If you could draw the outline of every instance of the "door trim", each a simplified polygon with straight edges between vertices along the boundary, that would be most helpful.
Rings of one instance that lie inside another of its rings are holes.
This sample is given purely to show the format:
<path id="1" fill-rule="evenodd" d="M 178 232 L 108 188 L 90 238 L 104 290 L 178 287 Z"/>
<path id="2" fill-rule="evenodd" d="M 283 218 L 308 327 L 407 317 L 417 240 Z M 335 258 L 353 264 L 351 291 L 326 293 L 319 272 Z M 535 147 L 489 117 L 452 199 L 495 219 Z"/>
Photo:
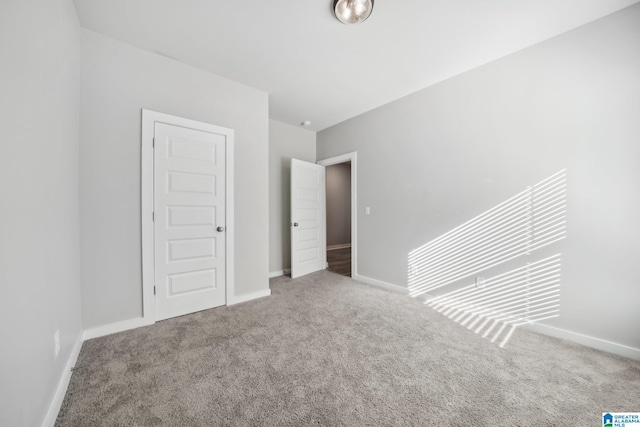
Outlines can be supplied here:
<path id="1" fill-rule="evenodd" d="M 357 202 L 357 152 L 351 152 L 341 155 L 317 161 L 316 163 L 325 167 L 351 161 L 351 263 L 352 271 L 351 278 L 355 277 L 358 273 L 357 266 L 357 219 L 358 215 Z"/>
<path id="2" fill-rule="evenodd" d="M 142 285 L 143 317 L 145 324 L 153 324 L 156 320 L 154 289 L 155 278 L 154 271 L 154 226 L 152 218 L 154 203 L 153 193 L 154 173 L 154 158 L 153 147 L 154 127 L 156 122 L 198 130 L 208 132 L 218 133 L 222 131 L 231 133 L 227 138 L 226 149 L 226 198 L 225 202 L 226 218 L 226 246 L 225 250 L 226 280 L 225 304 L 230 305 L 234 303 L 234 170 L 234 137 L 233 130 L 210 124 L 143 109 L 142 114 L 141 145 L 141 219 L 142 233 L 141 237 L 142 249 Z"/>

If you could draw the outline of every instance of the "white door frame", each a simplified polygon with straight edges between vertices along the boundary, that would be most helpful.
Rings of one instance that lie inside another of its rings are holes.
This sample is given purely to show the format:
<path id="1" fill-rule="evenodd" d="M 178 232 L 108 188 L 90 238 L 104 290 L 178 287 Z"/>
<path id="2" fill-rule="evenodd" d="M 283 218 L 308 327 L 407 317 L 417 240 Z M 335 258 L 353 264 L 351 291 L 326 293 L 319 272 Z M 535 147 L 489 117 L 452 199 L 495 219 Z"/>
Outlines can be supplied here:
<path id="1" fill-rule="evenodd" d="M 141 159 L 141 208 L 142 242 L 142 281 L 143 319 L 145 324 L 156 323 L 156 313 L 154 291 L 155 278 L 154 273 L 154 227 L 153 219 L 154 199 L 153 194 L 154 172 L 154 157 L 153 146 L 154 128 L 156 122 L 198 130 L 206 132 L 218 133 L 222 130 L 231 132 L 231 137 L 227 137 L 226 150 L 226 198 L 225 202 L 226 218 L 225 230 L 226 234 L 226 305 L 233 304 L 234 293 L 234 149 L 233 130 L 210 124 L 143 109 L 142 114 Z"/>
<path id="2" fill-rule="evenodd" d="M 357 276 L 357 215 L 358 212 L 357 207 L 357 152 L 352 152 L 317 161 L 316 163 L 325 167 L 351 161 L 351 262 L 352 272 L 351 277 L 354 278 Z"/>

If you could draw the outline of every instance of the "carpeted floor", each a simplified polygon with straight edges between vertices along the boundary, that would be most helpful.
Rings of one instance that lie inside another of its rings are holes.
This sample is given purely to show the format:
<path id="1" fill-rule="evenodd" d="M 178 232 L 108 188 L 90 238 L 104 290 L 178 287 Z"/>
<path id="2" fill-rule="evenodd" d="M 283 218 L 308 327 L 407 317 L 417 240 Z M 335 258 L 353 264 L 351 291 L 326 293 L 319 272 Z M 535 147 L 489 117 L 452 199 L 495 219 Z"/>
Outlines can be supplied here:
<path id="1" fill-rule="evenodd" d="M 301 425 L 346 426 L 379 425 L 470 426 L 600 426 L 602 411 L 640 411 L 640 363 L 519 329 L 504 350 L 412 299 L 362 284 L 325 270 L 296 280 L 282 277 L 271 280 L 272 296 L 229 307 L 223 307 L 157 323 L 158 324 L 85 342 L 57 421 L 56 426 L 207 426 L 230 425 L 255 426 Z"/>

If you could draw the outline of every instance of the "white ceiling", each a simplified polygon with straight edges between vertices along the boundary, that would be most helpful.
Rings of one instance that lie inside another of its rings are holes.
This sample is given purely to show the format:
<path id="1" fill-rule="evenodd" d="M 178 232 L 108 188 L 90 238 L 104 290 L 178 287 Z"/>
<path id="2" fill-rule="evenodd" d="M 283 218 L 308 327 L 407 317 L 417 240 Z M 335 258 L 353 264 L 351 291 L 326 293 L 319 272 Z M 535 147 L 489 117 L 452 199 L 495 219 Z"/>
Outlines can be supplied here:
<path id="1" fill-rule="evenodd" d="M 577 27 L 638 2 L 632 0 L 378 0 L 370 18 L 361 25 L 348 26 L 336 21 L 331 10 L 332 0 L 75 0 L 80 22 L 84 27 L 147 50 L 153 51 L 269 93 L 271 118 L 294 125 L 310 119 L 312 130 L 320 130 L 448 78 Z"/>

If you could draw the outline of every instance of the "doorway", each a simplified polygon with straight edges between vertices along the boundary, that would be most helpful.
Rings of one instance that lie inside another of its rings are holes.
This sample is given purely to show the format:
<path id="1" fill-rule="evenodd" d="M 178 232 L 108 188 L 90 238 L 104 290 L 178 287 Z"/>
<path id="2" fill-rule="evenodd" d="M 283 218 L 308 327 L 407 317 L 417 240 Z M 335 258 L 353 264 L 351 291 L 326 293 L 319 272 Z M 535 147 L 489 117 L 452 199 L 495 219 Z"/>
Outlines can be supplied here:
<path id="1" fill-rule="evenodd" d="M 327 245 L 327 269 L 335 273 L 351 277 L 351 161 L 326 167 L 326 223 Z"/>
<path id="2" fill-rule="evenodd" d="M 357 153 L 353 152 L 319 161 L 318 164 L 326 167 L 326 213 L 327 261 L 328 269 L 336 273 L 351 277 L 357 276 Z"/>

